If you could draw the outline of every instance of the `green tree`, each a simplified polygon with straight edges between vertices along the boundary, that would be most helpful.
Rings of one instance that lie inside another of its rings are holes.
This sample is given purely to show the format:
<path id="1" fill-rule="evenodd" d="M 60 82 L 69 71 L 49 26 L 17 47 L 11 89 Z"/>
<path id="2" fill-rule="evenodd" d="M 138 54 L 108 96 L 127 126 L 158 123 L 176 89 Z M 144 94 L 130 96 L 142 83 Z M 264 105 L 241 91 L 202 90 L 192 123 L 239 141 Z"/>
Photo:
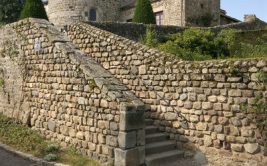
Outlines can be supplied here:
<path id="1" fill-rule="evenodd" d="M 26 0 L 22 10 L 20 14 L 20 19 L 29 18 L 27 17 L 39 18 L 48 20 L 48 18 L 43 4 L 41 0 Z"/>
<path id="2" fill-rule="evenodd" d="M 21 10 L 21 3 L 20 5 L 19 0 L 0 0 L 0 24 L 4 24 L 13 22 L 17 20 L 19 16 L 19 14 Z"/>
<path id="3" fill-rule="evenodd" d="M 156 20 L 154 15 L 150 0 L 138 0 L 137 3 L 134 15 L 133 22 L 148 24 L 156 24 Z"/>

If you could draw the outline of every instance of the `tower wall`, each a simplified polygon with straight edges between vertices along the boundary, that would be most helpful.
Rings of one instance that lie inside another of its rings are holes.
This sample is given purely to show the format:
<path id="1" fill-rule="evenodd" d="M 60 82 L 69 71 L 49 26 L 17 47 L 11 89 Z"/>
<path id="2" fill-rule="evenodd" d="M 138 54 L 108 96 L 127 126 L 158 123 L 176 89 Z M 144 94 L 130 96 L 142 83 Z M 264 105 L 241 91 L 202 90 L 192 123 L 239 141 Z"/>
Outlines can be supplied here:
<path id="1" fill-rule="evenodd" d="M 48 13 L 49 20 L 53 23 L 57 25 L 64 25 L 77 21 L 88 21 L 90 17 L 90 10 L 92 9 L 96 10 L 96 21 L 117 21 L 118 19 L 119 7 L 119 0 L 49 0 L 47 13 Z"/>
<path id="2" fill-rule="evenodd" d="M 182 3 L 183 3 L 184 0 L 151 0 L 151 2 L 153 10 L 154 13 L 161 12 L 163 12 L 163 20 L 162 24 L 165 25 L 173 25 L 180 26 L 184 24 L 182 17 L 183 7 L 184 7 Z M 120 21 L 124 22 L 125 21 L 133 19 L 135 8 L 134 6 L 130 8 L 122 8 L 121 13 Z M 126 6 L 129 4 L 133 4 L 138 0 L 122 0 L 122 6 Z"/>
<path id="3" fill-rule="evenodd" d="M 220 25 L 220 0 L 184 0 L 185 4 L 185 9 L 183 15 L 184 13 L 185 25 L 188 26 L 211 26 Z M 210 24 L 208 25 L 203 25 L 205 24 Z"/>

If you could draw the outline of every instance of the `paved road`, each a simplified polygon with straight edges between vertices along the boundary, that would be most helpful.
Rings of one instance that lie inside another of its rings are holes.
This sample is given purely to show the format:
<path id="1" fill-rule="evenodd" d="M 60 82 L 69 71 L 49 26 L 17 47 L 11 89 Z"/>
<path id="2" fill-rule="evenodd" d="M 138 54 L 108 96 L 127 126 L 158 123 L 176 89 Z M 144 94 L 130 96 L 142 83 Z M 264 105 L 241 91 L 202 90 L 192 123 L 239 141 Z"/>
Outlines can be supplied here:
<path id="1" fill-rule="evenodd" d="M 12 153 L 6 151 L 0 148 L 0 166 L 36 166 L 36 163 L 25 159 Z"/>

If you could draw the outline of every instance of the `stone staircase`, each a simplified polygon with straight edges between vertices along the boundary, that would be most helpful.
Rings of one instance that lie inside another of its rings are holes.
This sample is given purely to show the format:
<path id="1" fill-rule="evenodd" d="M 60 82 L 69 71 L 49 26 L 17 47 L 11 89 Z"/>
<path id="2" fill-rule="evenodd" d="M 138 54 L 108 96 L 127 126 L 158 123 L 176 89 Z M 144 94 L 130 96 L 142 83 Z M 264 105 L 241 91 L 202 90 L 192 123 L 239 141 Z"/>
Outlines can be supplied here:
<path id="1" fill-rule="evenodd" d="M 176 161 L 180 158 L 183 158 L 184 154 L 184 152 L 177 149 L 175 141 L 170 140 L 168 135 L 160 131 L 159 131 L 157 127 L 153 125 L 153 120 L 151 119 L 147 119 L 145 120 L 146 126 L 146 130 L 145 128 L 146 136 L 146 145 L 145 149 L 146 153 L 146 157 L 145 160 L 146 166 L 166 166 Z"/>

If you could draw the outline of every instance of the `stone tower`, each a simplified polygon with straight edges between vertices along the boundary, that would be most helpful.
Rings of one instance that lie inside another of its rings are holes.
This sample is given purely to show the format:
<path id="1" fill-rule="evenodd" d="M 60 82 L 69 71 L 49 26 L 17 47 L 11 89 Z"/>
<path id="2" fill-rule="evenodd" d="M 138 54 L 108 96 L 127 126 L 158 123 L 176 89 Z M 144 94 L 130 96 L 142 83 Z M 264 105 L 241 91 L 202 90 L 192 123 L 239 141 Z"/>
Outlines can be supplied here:
<path id="1" fill-rule="evenodd" d="M 184 25 L 189 26 L 211 26 L 220 25 L 220 0 L 183 0 L 184 2 L 184 13 L 183 11 L 184 19 Z"/>
<path id="2" fill-rule="evenodd" d="M 120 3 L 120 0 L 49 0 L 48 2 L 47 11 L 50 22 L 54 23 L 56 25 L 65 25 L 72 22 L 79 21 L 117 21 L 119 16 Z"/>

